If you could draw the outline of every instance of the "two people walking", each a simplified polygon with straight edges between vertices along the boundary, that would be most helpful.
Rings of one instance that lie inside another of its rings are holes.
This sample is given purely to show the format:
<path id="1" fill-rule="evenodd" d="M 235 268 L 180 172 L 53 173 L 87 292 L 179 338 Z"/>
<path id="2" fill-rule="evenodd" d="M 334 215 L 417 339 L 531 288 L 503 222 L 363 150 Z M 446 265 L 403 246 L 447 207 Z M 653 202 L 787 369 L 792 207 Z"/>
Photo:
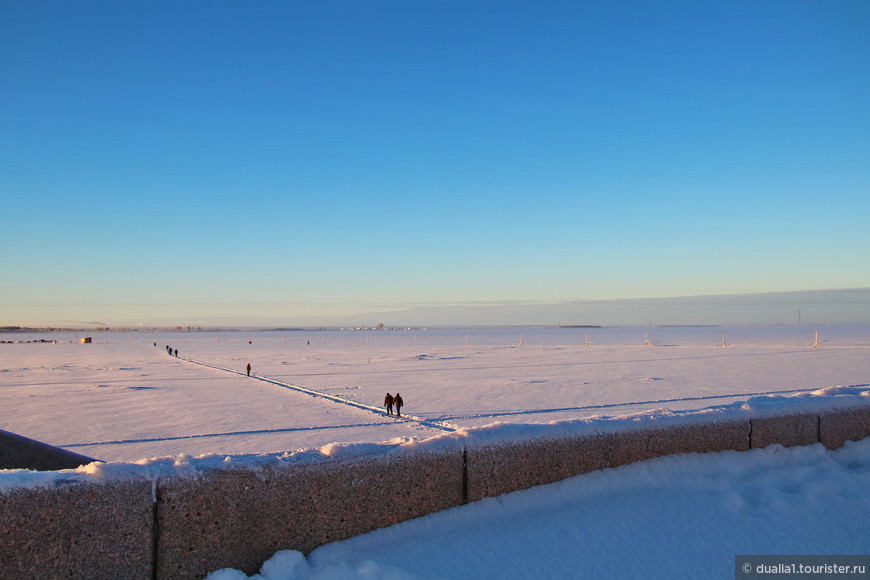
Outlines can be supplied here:
<path id="1" fill-rule="evenodd" d="M 395 406 L 396 411 L 396 415 L 399 419 L 401 416 L 401 408 L 403 405 L 403 401 L 400 394 L 397 392 L 395 396 L 393 396 L 388 392 L 385 397 L 384 404 L 386 408 L 388 416 L 393 414 L 393 407 Z"/>

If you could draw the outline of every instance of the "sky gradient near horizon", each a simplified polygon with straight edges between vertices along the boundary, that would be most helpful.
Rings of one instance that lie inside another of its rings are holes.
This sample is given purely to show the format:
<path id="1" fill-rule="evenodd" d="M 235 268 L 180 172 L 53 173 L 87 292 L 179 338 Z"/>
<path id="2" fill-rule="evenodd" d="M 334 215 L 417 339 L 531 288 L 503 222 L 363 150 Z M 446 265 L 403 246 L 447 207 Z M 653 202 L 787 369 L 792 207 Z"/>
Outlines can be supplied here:
<path id="1" fill-rule="evenodd" d="M 361 313 L 437 308 L 469 314 L 452 306 L 550 303 L 870 287 L 870 114 L 870 4 L 864 1 L 604 2 L 349 1 L 236 3 L 224 2 L 3 2 L 0 6 L 0 188 L 3 200 L 1 325 L 45 325 L 92 320 L 114 324 L 231 323 L 271 316 L 285 324 L 320 317 L 357 323 Z M 476 324 L 444 316 L 443 324 Z"/>

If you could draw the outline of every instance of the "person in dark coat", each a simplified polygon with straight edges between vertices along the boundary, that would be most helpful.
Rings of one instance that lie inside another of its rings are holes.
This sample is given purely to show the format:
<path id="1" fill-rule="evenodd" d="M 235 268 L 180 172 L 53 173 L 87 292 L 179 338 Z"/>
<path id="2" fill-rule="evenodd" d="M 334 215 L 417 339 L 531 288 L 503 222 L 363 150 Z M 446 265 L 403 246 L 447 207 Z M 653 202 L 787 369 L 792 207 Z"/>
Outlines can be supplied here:
<path id="1" fill-rule="evenodd" d="M 250 376 L 251 372 L 251 368 L 252 368 L 250 363 L 248 363 L 246 367 L 247 375 L 248 376 Z"/>
<path id="2" fill-rule="evenodd" d="M 401 417 L 401 408 L 403 405 L 403 401 L 398 391 L 393 400 L 396 409 L 396 413 L 397 417 Z"/>
<path id="3" fill-rule="evenodd" d="M 393 414 L 393 407 L 394 399 L 389 392 L 385 395 L 384 404 L 386 408 L 388 416 Z"/>

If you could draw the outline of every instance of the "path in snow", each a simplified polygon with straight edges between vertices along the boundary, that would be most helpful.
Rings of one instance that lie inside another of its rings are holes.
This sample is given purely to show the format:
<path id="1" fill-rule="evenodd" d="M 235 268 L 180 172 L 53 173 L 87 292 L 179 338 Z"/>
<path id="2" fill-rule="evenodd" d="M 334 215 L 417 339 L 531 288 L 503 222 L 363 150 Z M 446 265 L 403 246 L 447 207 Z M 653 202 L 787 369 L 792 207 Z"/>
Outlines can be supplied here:
<path id="1" fill-rule="evenodd" d="M 381 408 L 361 403 L 334 395 L 283 382 L 278 380 L 258 375 L 248 375 L 240 371 L 199 361 L 185 357 L 172 357 L 195 364 L 222 371 L 248 377 L 315 397 L 371 412 L 383 417 L 391 417 L 398 421 L 415 422 L 427 427 L 452 432 L 461 428 L 445 421 L 429 420 L 413 415 L 404 415 L 397 417 L 388 414 Z"/>

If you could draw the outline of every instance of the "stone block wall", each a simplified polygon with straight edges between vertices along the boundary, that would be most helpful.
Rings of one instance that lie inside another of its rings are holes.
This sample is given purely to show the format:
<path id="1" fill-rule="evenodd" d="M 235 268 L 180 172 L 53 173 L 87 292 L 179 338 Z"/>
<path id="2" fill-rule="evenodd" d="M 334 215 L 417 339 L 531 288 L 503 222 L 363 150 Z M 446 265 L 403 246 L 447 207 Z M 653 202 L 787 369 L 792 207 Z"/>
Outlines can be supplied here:
<path id="1" fill-rule="evenodd" d="M 706 424 L 690 424 L 548 439 L 543 438 L 525 442 L 513 442 L 476 448 L 470 447 L 467 451 L 467 500 L 473 501 L 552 482 L 596 470 L 614 467 L 661 456 L 683 453 L 749 449 L 750 424 L 748 419 L 743 421 L 725 421 Z"/>
<path id="2" fill-rule="evenodd" d="M 207 469 L 192 476 L 176 474 L 139 479 L 74 482 L 61 477 L 44 486 L 0 491 L 0 576 L 5 580 L 56 578 L 179 580 L 200 578 L 217 569 L 231 567 L 252 574 L 276 551 L 290 549 L 307 553 L 321 545 L 476 500 L 552 482 L 583 473 L 677 453 L 741 451 L 777 443 L 789 446 L 820 442 L 830 449 L 870 435 L 870 408 L 869 404 L 822 411 L 706 420 L 702 417 L 676 423 L 648 422 L 566 436 L 534 438 L 485 443 L 470 436 L 465 447 L 444 448 L 434 452 L 409 451 L 359 458 L 336 458 L 300 464 L 273 463 L 254 469 Z"/>
<path id="3" fill-rule="evenodd" d="M 151 481 L 60 484 L 47 489 L 27 488 L 0 494 L 0 576 L 5 580 L 44 580 L 48 578 L 86 578 L 96 580 L 136 580 L 153 578 L 154 541 L 155 523 Z"/>
<path id="4" fill-rule="evenodd" d="M 462 453 L 458 451 L 453 453 L 426 454 L 319 463 L 266 469 L 262 472 L 213 470 L 200 479 L 172 478 L 159 482 L 157 500 L 157 578 L 201 578 L 211 571 L 226 567 L 241 569 L 250 575 L 258 571 L 262 563 L 278 550 L 292 549 L 307 553 L 318 546 L 462 504 Z"/>
<path id="5" fill-rule="evenodd" d="M 62 470 L 71 469 L 94 462 L 96 460 L 91 458 L 10 432 L 0 430 L 0 469 Z"/>
<path id="6" fill-rule="evenodd" d="M 847 441 L 859 440 L 870 435 L 870 403 L 866 406 L 841 409 L 826 411 L 819 414 L 819 442 L 829 449 L 834 449 L 840 447 Z"/>
<path id="7" fill-rule="evenodd" d="M 786 446 L 795 446 L 808 445 L 819 442 L 819 415 L 815 413 L 802 413 L 791 415 L 782 415 L 752 419 L 750 444 L 751 448 L 762 448 L 776 443 Z"/>

